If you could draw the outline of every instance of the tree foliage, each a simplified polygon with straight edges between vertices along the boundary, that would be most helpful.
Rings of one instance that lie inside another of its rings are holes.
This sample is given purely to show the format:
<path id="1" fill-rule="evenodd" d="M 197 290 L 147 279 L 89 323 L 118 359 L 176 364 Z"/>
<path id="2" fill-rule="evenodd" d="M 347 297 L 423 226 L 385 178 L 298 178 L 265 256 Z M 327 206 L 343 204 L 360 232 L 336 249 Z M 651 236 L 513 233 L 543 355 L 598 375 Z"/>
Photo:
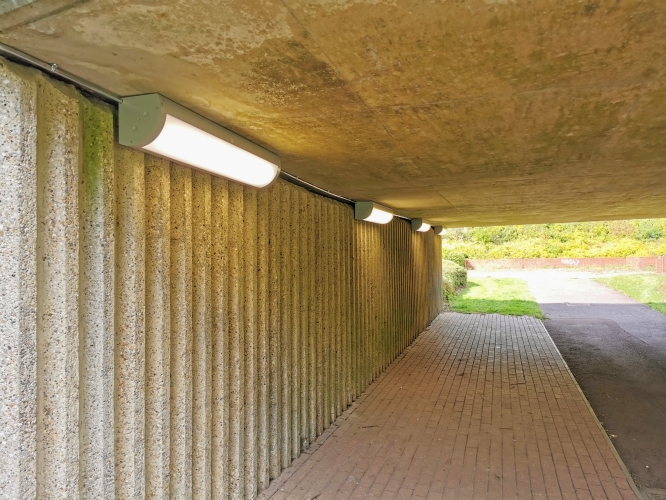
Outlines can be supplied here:
<path id="1" fill-rule="evenodd" d="M 498 226 L 471 228 L 449 229 L 443 237 L 443 258 L 463 264 L 465 258 L 485 259 L 498 258 L 568 258 L 645 256 L 666 254 L 666 218 L 599 222 L 564 223 L 517 226 Z"/>

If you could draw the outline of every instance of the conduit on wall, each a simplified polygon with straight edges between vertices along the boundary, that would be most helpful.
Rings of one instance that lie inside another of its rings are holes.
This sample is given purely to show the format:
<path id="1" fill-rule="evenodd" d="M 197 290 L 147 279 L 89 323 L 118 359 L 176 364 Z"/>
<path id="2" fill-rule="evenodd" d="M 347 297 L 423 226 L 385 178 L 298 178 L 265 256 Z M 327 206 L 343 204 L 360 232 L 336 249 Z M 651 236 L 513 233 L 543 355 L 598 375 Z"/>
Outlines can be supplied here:
<path id="1" fill-rule="evenodd" d="M 3 358 L 0 367 L 0 498 L 42 498 L 157 499 L 252 498 L 308 447 L 442 309 L 440 241 L 433 233 L 415 233 L 399 218 L 384 226 L 355 221 L 350 206 L 315 195 L 281 180 L 263 191 L 245 187 L 116 145 L 112 109 L 38 73 L 0 60 L 0 150 L 3 157 L 0 172 L 0 342 Z"/>

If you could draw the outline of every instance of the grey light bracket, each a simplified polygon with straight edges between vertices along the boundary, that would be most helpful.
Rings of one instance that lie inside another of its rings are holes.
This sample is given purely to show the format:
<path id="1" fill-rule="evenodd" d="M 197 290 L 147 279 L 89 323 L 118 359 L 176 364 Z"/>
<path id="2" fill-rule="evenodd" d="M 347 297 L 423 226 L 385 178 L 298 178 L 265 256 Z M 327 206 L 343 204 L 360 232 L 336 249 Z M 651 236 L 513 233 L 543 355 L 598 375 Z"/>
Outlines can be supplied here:
<path id="1" fill-rule="evenodd" d="M 360 220 L 364 220 L 370 216 L 374 209 L 378 209 L 385 212 L 393 214 L 393 210 L 392 209 L 376 203 L 372 201 L 355 201 L 355 219 Z"/>
<path id="2" fill-rule="evenodd" d="M 420 231 L 423 227 L 423 226 L 427 224 L 423 219 L 419 218 L 412 218 L 411 221 L 411 226 L 412 230 L 416 231 Z"/>

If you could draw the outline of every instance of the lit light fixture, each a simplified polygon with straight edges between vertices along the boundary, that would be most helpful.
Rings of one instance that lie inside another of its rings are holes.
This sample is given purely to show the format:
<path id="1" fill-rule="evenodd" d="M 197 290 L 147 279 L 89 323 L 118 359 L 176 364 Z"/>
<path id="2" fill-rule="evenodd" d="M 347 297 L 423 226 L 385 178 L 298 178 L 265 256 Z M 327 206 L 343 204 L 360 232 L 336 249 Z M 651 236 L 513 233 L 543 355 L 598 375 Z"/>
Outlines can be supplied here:
<path id="1" fill-rule="evenodd" d="M 417 218 L 415 219 L 411 219 L 411 226 L 414 231 L 423 232 L 430 230 L 431 226 L 431 225 L 423 221 L 423 219 Z"/>
<path id="2" fill-rule="evenodd" d="M 355 204 L 355 219 L 381 224 L 385 224 L 391 221 L 393 217 L 393 210 L 370 201 L 357 201 Z"/>
<path id="3" fill-rule="evenodd" d="M 198 169 L 248 185 L 260 188 L 269 185 L 280 173 L 280 160 L 277 155 L 193 112 L 159 94 L 154 93 L 123 98 L 122 102 L 119 106 L 119 140 L 120 144 L 142 150 L 164 158 L 185 164 Z"/>
<path id="4" fill-rule="evenodd" d="M 433 226 L 433 228 L 435 235 L 442 236 L 440 235 L 446 234 L 447 229 L 442 226 Z"/>

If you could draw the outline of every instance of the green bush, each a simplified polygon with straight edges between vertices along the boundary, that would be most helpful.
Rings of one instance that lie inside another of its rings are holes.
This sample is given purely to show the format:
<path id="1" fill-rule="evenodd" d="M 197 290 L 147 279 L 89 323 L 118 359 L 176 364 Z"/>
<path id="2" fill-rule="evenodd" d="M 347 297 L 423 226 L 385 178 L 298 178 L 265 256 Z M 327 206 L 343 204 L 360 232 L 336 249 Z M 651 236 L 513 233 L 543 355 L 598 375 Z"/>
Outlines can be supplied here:
<path id="1" fill-rule="evenodd" d="M 442 260 L 443 293 L 444 299 L 448 302 L 453 298 L 457 290 L 464 288 L 467 284 L 467 271 L 465 268 L 450 260 Z"/>
<path id="2" fill-rule="evenodd" d="M 444 301 L 448 303 L 452 301 L 456 295 L 456 291 L 453 286 L 453 283 L 445 278 L 443 280 L 443 286 L 442 288 Z"/>
<path id="3" fill-rule="evenodd" d="M 442 256 L 443 262 L 450 261 L 455 263 L 464 268 L 465 268 L 465 261 L 468 257 L 465 253 L 453 250 L 445 249 L 443 246 Z"/>
<path id="4" fill-rule="evenodd" d="M 664 228 L 654 220 L 649 219 L 640 221 L 636 226 L 636 239 L 643 241 L 658 240 L 664 238 Z"/>
<path id="5" fill-rule="evenodd" d="M 452 260 L 464 266 L 464 259 L 539 258 L 623 257 L 632 256 L 646 256 L 666 254 L 666 219 L 637 220 L 515 226 L 507 226 L 449 229 L 442 239 L 442 254 L 444 259 Z"/>

